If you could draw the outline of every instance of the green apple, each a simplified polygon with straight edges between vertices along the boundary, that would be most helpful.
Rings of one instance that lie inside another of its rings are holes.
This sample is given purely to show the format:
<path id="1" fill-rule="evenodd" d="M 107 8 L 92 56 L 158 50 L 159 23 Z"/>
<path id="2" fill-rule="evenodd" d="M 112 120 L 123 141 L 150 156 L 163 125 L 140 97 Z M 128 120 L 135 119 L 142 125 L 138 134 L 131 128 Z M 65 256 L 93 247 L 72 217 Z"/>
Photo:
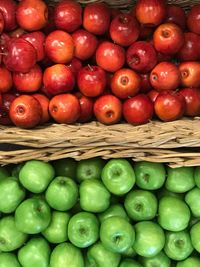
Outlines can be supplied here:
<path id="1" fill-rule="evenodd" d="M 18 205 L 22 202 L 25 197 L 25 190 L 20 184 L 18 179 L 14 177 L 8 177 L 8 178 L 0 180 L 0 211 L 4 213 L 10 213 L 14 212 Z"/>
<path id="2" fill-rule="evenodd" d="M 120 267 L 143 267 L 140 263 L 132 259 L 123 259 L 119 266 Z"/>
<path id="3" fill-rule="evenodd" d="M 109 207 L 106 211 L 99 214 L 98 217 L 101 223 L 106 219 L 114 216 L 118 216 L 123 218 L 129 221 L 130 221 L 130 220 L 124 208 L 121 204 L 117 203 L 119 204 L 114 204 Z"/>
<path id="4" fill-rule="evenodd" d="M 135 226 L 135 235 L 136 233 L 135 241 L 133 247 L 137 254 L 144 257 L 152 257 L 156 255 L 161 252 L 161 251 L 164 247 L 165 243 L 165 235 L 163 229 L 157 224 L 153 222 L 149 221 L 146 221 L 142 222 L 138 222 Z"/>
<path id="5" fill-rule="evenodd" d="M 196 251 L 198 251 L 199 254 L 200 252 L 200 222 L 197 222 L 196 224 L 191 227 L 190 231 L 191 241 L 193 246 Z"/>
<path id="6" fill-rule="evenodd" d="M 42 267 L 49 267 L 50 255 L 51 251 L 48 243 L 44 238 L 38 237 L 34 237 L 36 238 L 31 238 L 23 247 L 19 249 L 18 254 L 18 259 L 22 267 L 37 267 L 35 266 Z"/>
<path id="7" fill-rule="evenodd" d="M 189 229 L 190 228 L 195 224 L 200 221 L 200 217 L 196 218 L 198 217 L 191 217 L 189 225 Z"/>
<path id="8" fill-rule="evenodd" d="M 189 206 L 193 216 L 196 217 L 200 217 L 200 188 L 196 187 L 194 188 L 187 193 L 185 197 L 185 201 L 188 205 Z"/>
<path id="9" fill-rule="evenodd" d="M 197 166 L 195 169 L 194 173 L 194 177 L 195 183 L 198 188 L 200 188 L 200 166 Z"/>
<path id="10" fill-rule="evenodd" d="M 176 193 L 184 193 L 190 190 L 195 186 L 194 173 L 194 168 L 192 167 L 185 167 L 173 168 L 167 167 L 167 177 L 166 181 L 165 186 L 169 191 Z"/>
<path id="11" fill-rule="evenodd" d="M 50 184 L 47 189 L 45 195 L 47 203 L 54 209 L 60 211 L 67 211 L 71 209 L 74 206 L 78 200 L 78 187 L 76 183 L 71 178 L 59 176 L 54 179 Z"/>
<path id="12" fill-rule="evenodd" d="M 9 177 L 10 176 L 9 172 L 6 167 L 0 166 L 0 181 L 4 179 L 5 178 Z"/>
<path id="13" fill-rule="evenodd" d="M 65 158 L 67 159 L 60 159 L 53 162 L 52 164 L 55 170 L 55 174 L 56 176 L 60 176 L 69 177 L 73 179 L 76 177 L 76 171 L 77 163 L 74 159 L 70 158 Z"/>
<path id="14" fill-rule="evenodd" d="M 71 217 L 71 218 L 68 225 L 68 236 L 71 243 L 77 247 L 81 248 L 85 248 L 90 246 L 96 242 L 99 238 L 99 222 L 97 218 L 94 214 L 87 212 L 80 212 Z"/>
<path id="15" fill-rule="evenodd" d="M 159 202 L 158 215 L 158 221 L 162 228 L 169 231 L 181 231 L 187 228 L 189 224 L 190 218 L 190 210 L 186 203 L 182 200 L 175 197 L 170 196 L 166 196 L 162 198 L 161 198 Z"/>
<path id="16" fill-rule="evenodd" d="M 88 248 L 87 256 L 88 262 L 90 267 L 118 267 L 120 262 L 121 256 L 120 254 L 111 252 L 111 251 L 106 249 L 101 242 L 97 242 L 97 243 Z"/>
<path id="17" fill-rule="evenodd" d="M 162 197 L 166 196 L 170 196 L 178 198 L 182 200 L 184 200 L 184 194 L 182 193 L 175 193 L 168 190 L 164 187 L 162 188 L 159 190 L 158 189 L 157 195 L 156 193 L 158 199 L 160 200 Z"/>
<path id="18" fill-rule="evenodd" d="M 83 256 L 80 249 L 76 248 L 75 246 L 70 243 L 63 243 L 58 245 L 54 248 L 50 258 L 50 266 L 48 267 L 84 267 L 84 261 Z"/>
<path id="19" fill-rule="evenodd" d="M 152 257 L 139 257 L 139 262 L 141 262 L 142 266 L 145 267 L 151 267 L 155 266 L 156 267 L 156 266 L 161 267 L 171 267 L 171 261 L 162 250 L 160 253 Z"/>
<path id="20" fill-rule="evenodd" d="M 100 230 L 100 239 L 103 245 L 109 250 L 113 252 L 120 253 L 127 251 L 130 247 L 132 247 L 135 240 L 135 232 L 133 226 L 125 219 L 121 217 L 112 217 L 108 218 L 101 223 Z"/>
<path id="21" fill-rule="evenodd" d="M 13 177 L 17 177 L 15 178 L 19 179 L 19 174 L 21 170 L 25 163 L 21 163 L 16 165 L 15 165 L 12 170 L 11 175 Z"/>
<path id="22" fill-rule="evenodd" d="M 13 251 L 17 249 L 22 246 L 27 239 L 28 236 L 24 233 L 20 232 L 16 227 L 15 222 L 15 220 L 13 216 L 7 216 L 0 219 L 0 251 L 7 252 Z"/>
<path id="23" fill-rule="evenodd" d="M 105 162 L 103 159 L 99 158 L 89 158 L 91 159 L 82 160 L 78 162 L 76 172 L 76 176 L 78 181 L 81 182 L 88 179 L 100 179 L 102 170 L 105 164 Z"/>
<path id="24" fill-rule="evenodd" d="M 156 216 L 158 205 L 157 200 L 154 194 L 148 191 L 142 190 L 133 190 L 127 194 L 124 203 L 124 205 L 129 217 L 135 221 L 151 220 L 152 219 Z"/>
<path id="25" fill-rule="evenodd" d="M 55 244 L 64 242 L 68 240 L 68 236 L 67 231 L 68 224 L 71 216 L 69 213 L 57 211 L 52 211 L 51 221 L 49 225 L 42 233 L 42 235 L 46 238 L 48 242 Z"/>
<path id="26" fill-rule="evenodd" d="M 109 207 L 110 203 L 110 199 L 111 195 L 104 185 L 100 180 L 96 179 L 88 179 L 81 182 L 79 190 L 80 196 L 80 202 L 81 208 L 85 211 L 97 213 L 103 212 Z"/>
<path id="27" fill-rule="evenodd" d="M 192 254 L 193 248 L 190 237 L 189 233 L 185 230 L 184 231 L 176 232 L 166 232 L 166 241 L 164 249 L 165 252 L 168 257 L 173 260 L 178 261 L 184 260 Z"/>
<path id="28" fill-rule="evenodd" d="M 134 166 L 135 173 L 136 177 L 136 183 L 139 188 L 149 190 L 156 190 L 162 187 L 165 181 L 166 177 L 166 172 L 163 164 L 159 163 L 155 163 L 143 161 L 139 162 L 136 162 Z"/>
<path id="29" fill-rule="evenodd" d="M 200 258 L 198 257 L 197 257 L 191 256 L 193 257 L 189 257 L 185 260 L 177 263 L 177 267 L 199 267 L 200 265 Z"/>
<path id="30" fill-rule="evenodd" d="M 29 198 L 22 202 L 17 208 L 15 212 L 15 223 L 18 230 L 25 233 L 30 234 L 35 234 L 39 233 L 43 231 L 47 228 L 50 223 L 51 219 L 51 213 L 50 208 L 47 203 L 43 200 L 39 198 Z"/>
<path id="31" fill-rule="evenodd" d="M 135 174 L 133 168 L 129 162 L 125 159 L 112 159 L 107 163 L 103 169 L 101 177 L 103 182 L 106 187 L 112 194 L 119 195 L 123 195 L 130 191 L 133 187 L 135 183 Z"/>
<path id="32" fill-rule="evenodd" d="M 47 187 L 53 178 L 54 178 L 55 172 L 51 164 L 46 162 L 35 160 L 29 160 L 31 161 L 27 161 L 21 169 L 19 175 L 19 179 L 22 185 L 31 192 L 36 193 L 40 193 L 46 190 Z"/>
<path id="33" fill-rule="evenodd" d="M 134 258 L 136 255 L 136 253 L 134 249 L 132 248 L 134 247 L 130 247 L 130 248 L 122 253 L 123 257 Z"/>
<path id="34" fill-rule="evenodd" d="M 5 253 L 0 253 L 0 267 L 21 267 L 21 266 L 15 254 L 11 253 L 3 252 Z"/>

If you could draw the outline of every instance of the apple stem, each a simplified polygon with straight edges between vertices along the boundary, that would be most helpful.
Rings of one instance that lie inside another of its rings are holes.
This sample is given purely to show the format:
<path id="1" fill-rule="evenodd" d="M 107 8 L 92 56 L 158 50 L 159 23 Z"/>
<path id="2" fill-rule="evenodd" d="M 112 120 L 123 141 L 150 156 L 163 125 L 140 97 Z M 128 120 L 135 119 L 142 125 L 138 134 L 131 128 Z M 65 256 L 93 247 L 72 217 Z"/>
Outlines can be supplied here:
<path id="1" fill-rule="evenodd" d="M 88 66 L 91 72 L 92 70 L 93 72 L 93 69 L 91 65 L 89 63 Z"/>

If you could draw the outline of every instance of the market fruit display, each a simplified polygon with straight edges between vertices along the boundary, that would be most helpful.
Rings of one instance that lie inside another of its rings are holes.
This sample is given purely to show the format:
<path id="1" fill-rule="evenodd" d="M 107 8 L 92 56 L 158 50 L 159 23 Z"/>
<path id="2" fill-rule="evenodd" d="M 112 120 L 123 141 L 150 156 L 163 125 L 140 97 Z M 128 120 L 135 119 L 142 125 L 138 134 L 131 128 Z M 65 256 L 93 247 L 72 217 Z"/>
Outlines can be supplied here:
<path id="1" fill-rule="evenodd" d="M 13 125 L 23 128 L 31 128 L 48 123 L 60 123 L 64 124 L 85 123 L 95 120 L 106 125 L 126 122 L 135 125 L 147 123 L 153 119 L 160 120 L 166 122 L 180 119 L 184 116 L 193 117 L 200 115 L 200 26 L 199 20 L 200 12 L 200 4 L 193 5 L 188 1 L 187 11 L 181 6 L 162 0 L 136 0 L 134 6 L 121 10 L 102 2 L 93 1 L 84 5 L 74 0 L 60 0 L 50 4 L 43 0 L 1 0 L 0 5 L 0 125 Z"/>
<path id="2" fill-rule="evenodd" d="M 142 162 L 134 162 L 130 159 L 116 159 L 104 160 L 100 158 L 94 158 L 78 161 L 68 158 L 50 162 L 45 162 L 37 160 L 30 160 L 17 165 L 10 165 L 0 168 L 0 266 L 5 267 L 95 267 L 148 267 L 152 266 L 167 267 L 200 267 L 200 215 L 199 211 L 200 195 L 200 167 L 186 167 L 172 168 L 161 163 Z"/>

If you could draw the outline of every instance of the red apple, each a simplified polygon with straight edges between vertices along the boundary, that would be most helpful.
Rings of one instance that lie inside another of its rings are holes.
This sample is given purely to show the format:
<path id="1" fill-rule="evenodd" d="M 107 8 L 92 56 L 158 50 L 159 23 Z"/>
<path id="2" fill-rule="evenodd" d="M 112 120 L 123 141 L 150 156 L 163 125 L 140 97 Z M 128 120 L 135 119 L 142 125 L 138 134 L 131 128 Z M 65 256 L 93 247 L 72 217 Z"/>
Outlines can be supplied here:
<path id="1" fill-rule="evenodd" d="M 112 43 L 108 41 L 103 41 L 98 47 L 96 53 L 96 60 L 97 64 L 105 70 L 109 72 L 115 72 L 123 67 L 123 66 L 125 62 L 125 50 L 120 46 L 116 44 Z"/>
<path id="2" fill-rule="evenodd" d="M 83 27 L 88 31 L 96 35 L 102 35 L 106 33 L 109 29 L 111 14 L 111 12 L 107 5 L 103 3 L 92 3 L 87 5 L 86 4 L 83 15 Z"/>
<path id="3" fill-rule="evenodd" d="M 9 114 L 12 121 L 17 127 L 24 128 L 32 128 L 39 124 L 42 116 L 42 108 L 39 102 L 33 96 L 25 95 L 21 95 L 14 99 L 10 107 Z"/>
<path id="4" fill-rule="evenodd" d="M 165 61 L 167 61 L 171 62 L 173 59 L 173 55 L 169 55 L 161 53 L 162 52 L 157 52 L 157 57 L 158 63 Z"/>
<path id="5" fill-rule="evenodd" d="M 5 24 L 3 15 L 0 10 L 0 35 L 4 30 Z"/>
<path id="6" fill-rule="evenodd" d="M 165 1 L 161 0 L 138 0 L 135 7 L 135 14 L 137 19 L 140 23 L 145 25 L 148 26 L 156 26 L 162 23 L 166 16 L 166 8 Z"/>
<path id="7" fill-rule="evenodd" d="M 120 14 L 122 14 L 122 11 L 120 9 L 116 8 L 110 8 L 111 15 L 111 19 L 113 19 Z"/>
<path id="8" fill-rule="evenodd" d="M 56 63 L 64 64 L 68 63 L 73 59 L 74 55 L 74 51 L 75 49 L 73 40 L 71 36 L 71 35 L 66 32 L 59 30 L 57 30 L 52 32 L 46 37 L 45 46 L 45 50 L 47 57 L 51 60 Z"/>
<path id="9" fill-rule="evenodd" d="M 14 72 L 13 75 L 13 82 L 15 87 L 19 92 L 24 93 L 30 93 L 38 91 L 41 88 L 42 84 L 42 79 L 43 75 L 42 70 L 40 66 L 36 64 L 30 71 L 26 73 Z"/>
<path id="10" fill-rule="evenodd" d="M 120 100 L 116 97 L 112 95 L 107 94 L 100 97 L 95 101 L 94 106 L 94 114 L 97 120 L 102 123 L 108 125 L 114 124 L 119 122 L 121 118 L 122 114 L 122 104 Z"/>
<path id="11" fill-rule="evenodd" d="M 60 123 L 64 123 L 69 124 L 73 123 L 77 121 L 80 115 L 81 110 L 78 98 L 75 96 L 71 94 L 62 94 L 60 95 L 55 96 L 50 100 L 49 107 L 49 111 L 52 117 L 56 122 Z"/>
<path id="12" fill-rule="evenodd" d="M 111 87 L 112 93 L 116 96 L 121 99 L 125 99 L 136 95 L 139 91 L 141 82 L 141 79 L 139 75 L 134 71 L 130 69 L 125 68 L 117 71 L 113 76 L 111 80 Z"/>
<path id="13" fill-rule="evenodd" d="M 200 89 L 198 88 L 184 88 L 179 91 L 183 96 L 185 99 L 186 104 L 185 115 L 188 116 L 199 116 L 200 114 Z"/>
<path id="14" fill-rule="evenodd" d="M 143 41 L 137 41 L 139 42 L 134 42 L 128 49 L 126 54 L 127 64 L 128 64 L 130 68 L 134 69 L 134 70 L 142 73 L 146 73 L 152 70 L 155 65 L 156 65 L 157 61 L 157 56 L 156 52 L 154 48 L 150 43 Z"/>
<path id="15" fill-rule="evenodd" d="M 97 66 L 91 66 L 89 65 L 84 67 L 78 72 L 77 82 L 80 92 L 86 96 L 91 97 L 96 97 L 100 95 L 104 92 L 106 85 L 106 74 L 104 70 L 101 67 Z"/>
<path id="16" fill-rule="evenodd" d="M 12 87 L 13 82 L 12 79 L 12 75 L 10 71 L 6 68 L 4 66 L 0 66 L 0 93 L 5 93 L 9 91 Z"/>
<path id="17" fill-rule="evenodd" d="M 134 17 L 129 14 L 119 14 L 119 15 L 115 17 L 112 21 L 110 25 L 110 35 L 113 42 L 122 46 L 129 46 L 138 39 L 139 35 L 139 25 L 137 21 Z"/>
<path id="18" fill-rule="evenodd" d="M 123 115 L 125 119 L 128 123 L 137 125 L 139 124 L 143 124 L 148 122 L 152 119 L 154 110 L 152 101 L 150 99 L 147 95 L 141 94 L 138 95 L 133 97 L 125 101 L 123 105 Z"/>
<path id="19" fill-rule="evenodd" d="M 179 65 L 179 69 L 181 73 L 181 81 L 182 87 L 193 87 L 195 88 L 200 87 L 200 63 L 195 61 L 186 61 L 188 62 L 183 62 Z"/>
<path id="20" fill-rule="evenodd" d="M 197 34 L 200 34 L 200 4 L 196 4 L 198 5 L 194 5 L 188 13 L 187 16 L 187 26 L 190 31 Z"/>
<path id="21" fill-rule="evenodd" d="M 90 98 L 83 95 L 79 92 L 78 92 L 75 94 L 79 101 L 81 110 L 80 109 L 80 114 L 78 120 L 78 122 L 85 123 L 83 122 L 88 122 L 92 119 L 93 113 L 93 100 Z"/>
<path id="22" fill-rule="evenodd" d="M 13 101 L 16 97 L 14 94 L 8 93 L 10 94 L 3 94 L 1 95 L 0 112 L 0 124 L 3 125 L 11 125 L 13 124 L 10 118 L 9 114 L 10 106 Z"/>
<path id="23" fill-rule="evenodd" d="M 98 45 L 98 41 L 95 35 L 85 30 L 81 29 L 73 33 L 72 36 L 74 42 L 75 48 L 75 57 L 76 57 L 81 60 L 86 60 L 90 58 L 94 55 Z"/>
<path id="24" fill-rule="evenodd" d="M 177 24 L 180 28 L 181 26 L 182 30 L 185 30 L 186 26 L 186 15 L 184 10 L 181 6 L 169 4 L 167 7 L 167 15 L 165 21 L 166 22 L 171 22 Z"/>
<path id="25" fill-rule="evenodd" d="M 3 32 L 0 36 L 0 53 L 2 53 L 2 57 L 6 52 L 6 51 L 9 41 L 10 43 L 11 37 L 9 35 L 4 32 L 4 34 Z"/>
<path id="26" fill-rule="evenodd" d="M 185 101 L 184 97 L 179 93 L 175 92 L 163 92 L 159 94 L 156 99 L 154 105 L 155 112 L 158 118 L 165 122 L 172 121 L 179 119 L 182 117 L 185 111 L 186 104 Z"/>
<path id="27" fill-rule="evenodd" d="M 165 24 L 161 24 L 155 31 L 153 35 L 153 43 L 156 50 L 161 53 L 169 55 L 176 54 L 181 48 L 184 44 L 184 34 L 180 27 L 177 25 L 173 23 L 163 23 Z"/>
<path id="28" fill-rule="evenodd" d="M 50 102 L 48 98 L 45 95 L 41 94 L 37 93 L 39 94 L 33 94 L 32 96 L 37 99 L 40 104 L 42 108 L 42 114 L 40 122 L 40 124 L 43 124 L 49 121 L 50 120 L 49 107 L 49 102 Z"/>
<path id="29" fill-rule="evenodd" d="M 82 67 L 82 62 L 78 59 L 74 57 L 68 66 L 72 72 L 75 78 L 77 78 L 78 73 L 79 71 L 83 66 Z"/>
<path id="30" fill-rule="evenodd" d="M 142 24 L 140 26 L 140 32 L 139 39 L 142 40 L 146 40 L 150 39 L 154 31 L 154 28 L 152 27 L 148 27 Z"/>
<path id="31" fill-rule="evenodd" d="M 37 58 L 37 54 L 35 49 L 32 44 L 22 38 L 12 38 L 8 43 L 4 53 L 6 53 L 3 59 L 5 66 L 11 71 L 21 72 L 25 73 L 30 71 L 30 70 L 36 63 Z"/>
<path id="32" fill-rule="evenodd" d="M 173 63 L 169 62 L 162 62 L 155 66 L 150 75 L 150 80 L 152 87 L 158 91 L 169 90 L 174 90 L 178 88 L 181 82 L 181 74 L 178 67 Z"/>
<path id="33" fill-rule="evenodd" d="M 62 0 L 55 6 L 54 19 L 55 24 L 58 30 L 59 29 L 64 30 L 71 33 L 72 32 L 78 29 L 82 24 L 82 10 L 81 6 L 78 2 L 71 0 Z"/>
<path id="34" fill-rule="evenodd" d="M 48 8 L 46 4 L 43 0 L 21 0 L 18 5 L 17 7 L 16 14 L 17 23 L 18 23 L 20 27 L 28 31 L 37 31 L 45 27 L 47 23 L 48 19 Z"/>
<path id="35" fill-rule="evenodd" d="M 9 36 L 12 38 L 18 38 L 22 36 L 22 35 L 26 33 L 26 31 L 24 29 L 20 28 L 16 28 L 16 29 L 10 32 L 9 31 Z"/>
<path id="36" fill-rule="evenodd" d="M 43 75 L 43 83 L 45 87 L 45 88 L 50 94 L 51 95 L 56 95 L 62 93 L 66 93 L 73 90 L 75 83 L 75 79 L 73 74 L 69 67 L 66 66 L 62 64 L 57 64 L 50 67 L 46 68 Z"/>
<path id="37" fill-rule="evenodd" d="M 178 54 L 178 58 L 182 61 L 194 61 L 199 59 L 200 57 L 200 36 L 194 33 L 190 32 L 185 32 L 187 33 L 184 33 L 185 38 L 185 42 L 183 46 L 179 51 Z"/>
<path id="38" fill-rule="evenodd" d="M 150 81 L 150 73 L 145 73 L 147 74 L 142 74 L 140 75 L 141 79 L 140 89 L 139 92 L 142 93 L 147 93 L 151 90 L 153 89 L 151 84 Z"/>
<path id="39" fill-rule="evenodd" d="M 45 37 L 44 33 L 40 31 L 34 31 L 36 32 L 27 33 L 22 35 L 22 38 L 31 43 L 36 50 L 37 54 L 37 61 L 40 61 L 44 59 L 45 57 L 45 48 L 44 50 Z"/>
<path id="40" fill-rule="evenodd" d="M 15 16 L 17 4 L 16 3 L 14 0 L 1 0 L 0 3 L 0 12 L 3 16 L 4 26 L 5 31 L 10 31 L 16 28 L 17 27 L 16 18 Z"/>
<path id="41" fill-rule="evenodd" d="M 147 93 L 148 97 L 150 98 L 153 103 L 154 103 L 156 99 L 159 94 L 159 92 L 153 89 Z"/>
<path id="42" fill-rule="evenodd" d="M 46 25 L 42 30 L 45 35 L 47 35 L 51 32 L 56 30 L 56 27 L 54 21 L 54 13 L 55 9 L 54 5 L 50 6 L 52 5 L 48 5 L 48 20 Z"/>

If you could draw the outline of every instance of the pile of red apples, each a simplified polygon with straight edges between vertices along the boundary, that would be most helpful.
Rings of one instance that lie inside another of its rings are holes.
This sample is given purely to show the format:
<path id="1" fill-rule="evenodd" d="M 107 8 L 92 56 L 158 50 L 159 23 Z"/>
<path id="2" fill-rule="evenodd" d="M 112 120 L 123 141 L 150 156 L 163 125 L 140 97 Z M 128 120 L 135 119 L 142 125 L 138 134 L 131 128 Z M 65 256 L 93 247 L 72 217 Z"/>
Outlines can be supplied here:
<path id="1" fill-rule="evenodd" d="M 63 0 L 51 6 L 41 0 L 23 0 L 16 2 L 12 0 L 0 0 L 0 125 L 15 125 L 22 128 L 31 128 L 49 122 L 69 124 L 77 122 L 84 123 L 94 120 L 109 125 L 125 121 L 133 125 L 144 124 L 155 118 L 165 122 L 179 119 L 183 116 L 200 116 L 200 4 L 193 6 L 187 13 L 178 5 L 170 5 L 161 0 L 138 0 L 134 7 L 125 11 L 112 8 L 104 3 L 92 3 L 82 7 L 77 1 L 69 0 Z"/>

